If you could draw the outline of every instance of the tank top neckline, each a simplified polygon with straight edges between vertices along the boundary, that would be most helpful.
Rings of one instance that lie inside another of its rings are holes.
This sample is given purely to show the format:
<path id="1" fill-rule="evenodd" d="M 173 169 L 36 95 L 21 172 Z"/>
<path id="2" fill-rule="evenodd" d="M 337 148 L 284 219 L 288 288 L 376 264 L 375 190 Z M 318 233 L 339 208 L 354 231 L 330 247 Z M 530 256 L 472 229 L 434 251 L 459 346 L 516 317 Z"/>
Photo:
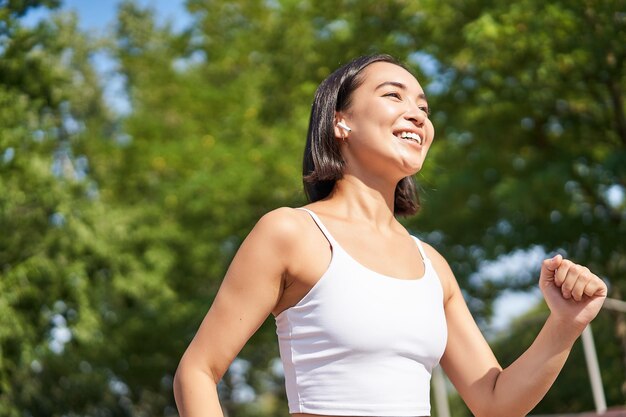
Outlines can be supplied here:
<path id="1" fill-rule="evenodd" d="M 428 269 L 430 265 L 430 260 L 425 253 L 418 238 L 412 235 L 411 236 L 415 242 L 421 259 L 424 266 L 424 270 L 421 276 L 414 278 L 400 278 L 378 272 L 364 265 L 355 258 L 341 246 L 341 245 L 332 235 L 315 212 L 309 209 L 302 207 L 296 208 L 302 210 L 310 214 L 314 221 L 320 229 L 322 233 L 330 242 L 332 247 L 331 260 L 329 264 L 329 268 L 335 260 L 335 249 L 338 249 L 342 253 L 353 263 L 369 273 L 391 281 L 404 282 L 410 283 L 415 282 L 423 282 L 428 275 Z"/>

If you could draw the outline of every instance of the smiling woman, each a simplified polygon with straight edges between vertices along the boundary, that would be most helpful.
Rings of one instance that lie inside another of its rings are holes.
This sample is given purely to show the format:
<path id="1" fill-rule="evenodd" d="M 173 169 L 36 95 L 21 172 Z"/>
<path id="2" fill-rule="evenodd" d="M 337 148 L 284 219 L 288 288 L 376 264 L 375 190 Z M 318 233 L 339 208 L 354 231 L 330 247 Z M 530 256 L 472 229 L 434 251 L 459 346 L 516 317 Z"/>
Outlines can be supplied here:
<path id="1" fill-rule="evenodd" d="M 329 195 L 335 186 L 337 180 L 343 177 L 346 163 L 341 153 L 340 146 L 350 144 L 346 140 L 352 129 L 346 130 L 350 123 L 346 118 L 337 116 L 350 108 L 354 100 L 352 93 L 367 79 L 369 84 L 368 88 L 380 98 L 385 97 L 389 105 L 393 101 L 402 102 L 402 96 L 408 93 L 407 86 L 416 83 L 417 97 L 421 110 L 429 113 L 424 92 L 412 75 L 398 62 L 390 56 L 378 55 L 362 57 L 347 65 L 341 73 L 337 72 L 328 77 L 318 88 L 310 118 L 317 123 L 310 123 L 304 157 L 303 170 L 304 185 L 307 195 L 311 201 L 316 201 Z M 397 182 L 394 212 L 400 215 L 415 214 L 419 209 L 419 202 L 413 177 L 409 174 Z M 379 77 L 372 81 L 366 77 L 369 65 L 373 67 L 384 64 L 388 70 L 398 72 L 410 81 L 406 84 L 397 81 L 391 81 L 384 78 L 395 74 L 374 73 Z M 420 136 L 418 127 L 407 121 L 408 128 L 406 134 L 414 135 L 423 140 L 424 130 Z M 342 138 L 341 145 L 335 138 Z M 429 142 L 419 144 L 429 146 Z M 383 80 L 379 84 L 376 80 Z M 354 110 L 349 113 L 355 115 Z M 434 135 L 431 123 L 430 128 Z"/>
<path id="2" fill-rule="evenodd" d="M 575 339 L 596 315 L 606 295 L 606 285 L 589 270 L 559 256 L 543 261 L 538 284 L 552 313 L 531 347 L 508 368 L 502 369 L 470 314 L 456 280 L 445 259 L 431 246 L 410 235 L 395 216 L 415 214 L 420 208 L 413 177 L 422 167 L 435 135 L 421 83 L 404 67 L 388 55 L 359 57 L 334 72 L 319 87 L 314 98 L 303 163 L 303 181 L 310 204 L 297 208 L 279 208 L 263 216 L 239 248 L 210 309 L 180 363 L 175 379 L 175 397 L 182 416 L 222 416 L 215 387 L 232 361 L 269 314 L 275 315 L 290 412 L 295 417 L 334 416 L 394 416 L 413 417 L 430 415 L 429 389 L 432 370 L 439 362 L 473 413 L 478 416 L 525 416 L 545 394 L 562 367 Z"/>
<path id="3" fill-rule="evenodd" d="M 358 89 L 353 92 L 350 105 L 346 108 L 339 107 L 334 119 L 351 125 L 350 142 L 343 141 L 344 148 L 342 155 L 346 160 L 343 176 L 353 176 L 357 170 L 361 177 L 366 174 L 372 177 L 368 182 L 376 181 L 383 175 L 396 184 L 404 179 L 411 180 L 413 174 L 420 170 L 434 136 L 434 128 L 428 117 L 428 106 L 422 88 L 415 78 L 404 68 L 392 62 L 378 61 L 367 66 L 361 74 L 361 82 Z"/>

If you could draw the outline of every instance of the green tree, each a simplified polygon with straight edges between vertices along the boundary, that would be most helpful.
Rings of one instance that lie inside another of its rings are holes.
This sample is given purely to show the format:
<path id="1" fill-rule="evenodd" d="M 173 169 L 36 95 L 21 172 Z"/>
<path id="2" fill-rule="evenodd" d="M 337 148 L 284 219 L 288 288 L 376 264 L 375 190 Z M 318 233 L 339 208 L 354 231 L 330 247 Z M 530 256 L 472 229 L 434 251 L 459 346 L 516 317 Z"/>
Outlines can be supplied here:
<path id="1" fill-rule="evenodd" d="M 142 236 L 131 227 L 143 214 L 136 211 L 121 211 L 102 203 L 97 184 L 90 175 L 88 157 L 80 151 L 85 141 L 99 141 L 110 126 L 110 116 L 102 103 L 99 80 L 88 59 L 95 49 L 94 40 L 79 32 L 75 16 L 64 14 L 54 15 L 32 28 L 21 26 L 20 19 L 30 7 L 54 5 L 58 2 L 10 2 L 1 8 L 0 67 L 0 384 L 0 414 L 4 416 L 113 415 L 131 415 L 152 410 L 160 404 L 150 396 L 152 386 L 160 388 L 161 371 L 141 390 L 129 390 L 125 374 L 131 366 L 137 374 L 151 365 L 157 369 L 164 368 L 153 355 L 138 359 L 142 352 L 137 339 L 130 341 L 131 336 L 143 337 L 150 327 L 144 323 L 171 301 L 170 291 L 153 280 L 153 270 L 160 277 L 168 258 L 158 255 L 158 242 L 142 257 L 124 251 L 135 246 Z M 158 237 L 169 234 L 167 227 L 160 227 Z"/>
<path id="2" fill-rule="evenodd" d="M 483 262 L 540 244 L 546 251 L 560 250 L 609 278 L 614 297 L 620 297 L 624 268 L 624 159 L 624 1 L 593 2 L 403 1 L 186 1 L 194 23 L 180 32 L 157 22 L 153 11 L 129 1 L 120 3 L 115 30 L 106 40 L 85 39 L 72 18 L 58 16 L 28 30 L 19 21 L 30 6 L 56 6 L 58 2 L 2 2 L 0 10 L 0 172 L 0 329 L 0 403 L 8 415 L 125 415 L 174 413 L 170 382 L 179 358 L 209 306 L 234 251 L 259 217 L 274 207 L 303 205 L 299 168 L 312 97 L 317 84 L 341 63 L 363 53 L 388 52 L 407 62 L 428 92 L 437 133 L 429 162 L 417 179 L 422 185 L 423 212 L 404 223 L 439 248 L 450 261 L 478 319 L 489 317 L 492 300 L 504 289 L 535 286 L 537 271 L 523 271 L 491 282 L 476 274 Z M 249 343 L 219 389 L 231 417 L 287 415 L 281 377 L 273 371 L 278 352 L 271 318 Z M 88 59 L 102 44 L 117 63 L 131 104 L 130 113 L 116 121 L 102 103 L 100 82 Z M 253 403 L 239 401 L 250 386 L 258 396 Z M 622 371 L 608 374 L 607 386 L 624 377 Z M 557 382 L 553 396 L 568 395 Z M 610 348 L 605 359 L 613 361 L 618 353 Z M 626 329 L 617 315 L 611 325 Z M 71 333 L 61 352 L 58 342 Z M 612 392 L 610 401 L 624 401 Z"/>
<path id="3" fill-rule="evenodd" d="M 428 36 L 429 43 L 424 50 L 439 68 L 436 79 L 431 85 L 435 111 L 434 117 L 441 143 L 434 146 L 433 157 L 424 181 L 427 202 L 424 215 L 413 224 L 427 230 L 438 230 L 436 244 L 451 262 L 469 296 L 475 312 L 490 311 L 490 300 L 503 288 L 523 288 L 536 283 L 537 271 L 522 271 L 514 277 L 493 282 L 473 278 L 480 262 L 539 244 L 548 252 L 561 251 L 606 278 L 610 284 L 610 297 L 623 298 L 625 281 L 621 279 L 626 267 L 625 226 L 626 200 L 626 130 L 624 103 L 626 24 L 623 1 L 593 2 L 544 2 L 525 0 L 516 2 L 425 2 L 415 35 Z M 616 316 L 616 332 L 620 335 L 623 359 L 626 333 L 623 316 Z"/>

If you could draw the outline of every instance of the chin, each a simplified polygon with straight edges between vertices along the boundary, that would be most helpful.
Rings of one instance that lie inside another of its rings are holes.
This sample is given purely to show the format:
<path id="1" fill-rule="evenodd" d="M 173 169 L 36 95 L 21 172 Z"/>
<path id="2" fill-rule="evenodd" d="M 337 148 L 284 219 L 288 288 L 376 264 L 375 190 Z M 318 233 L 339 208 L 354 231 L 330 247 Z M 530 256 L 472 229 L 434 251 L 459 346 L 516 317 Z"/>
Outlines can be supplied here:
<path id="1" fill-rule="evenodd" d="M 416 174 L 421 171 L 422 167 L 422 166 L 421 162 L 419 165 L 415 165 L 408 167 L 408 168 L 405 173 L 407 174 L 404 176 L 411 176 Z"/>

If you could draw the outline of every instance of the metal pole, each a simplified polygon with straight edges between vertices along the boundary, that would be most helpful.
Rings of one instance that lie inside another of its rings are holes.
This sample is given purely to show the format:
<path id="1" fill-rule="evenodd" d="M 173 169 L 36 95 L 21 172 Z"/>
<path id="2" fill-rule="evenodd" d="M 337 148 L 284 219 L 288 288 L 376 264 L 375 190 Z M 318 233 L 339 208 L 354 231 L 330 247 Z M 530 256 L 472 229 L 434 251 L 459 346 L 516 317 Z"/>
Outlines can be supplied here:
<path id="1" fill-rule="evenodd" d="M 608 298 L 606 298 L 603 305 L 603 308 L 621 312 L 626 312 L 626 302 L 618 299 Z"/>
<path id="2" fill-rule="evenodd" d="M 434 398 L 437 410 L 437 417 L 449 417 L 451 416 L 449 408 L 446 385 L 443 372 L 440 366 L 436 366 L 433 370 L 432 380 L 433 384 Z"/>
<path id="3" fill-rule="evenodd" d="M 606 401 L 601 378 L 593 336 L 590 324 L 584 330 L 582 334 L 582 339 L 583 347 L 593 395 L 596 410 L 597 414 L 604 414 L 607 409 Z"/>

